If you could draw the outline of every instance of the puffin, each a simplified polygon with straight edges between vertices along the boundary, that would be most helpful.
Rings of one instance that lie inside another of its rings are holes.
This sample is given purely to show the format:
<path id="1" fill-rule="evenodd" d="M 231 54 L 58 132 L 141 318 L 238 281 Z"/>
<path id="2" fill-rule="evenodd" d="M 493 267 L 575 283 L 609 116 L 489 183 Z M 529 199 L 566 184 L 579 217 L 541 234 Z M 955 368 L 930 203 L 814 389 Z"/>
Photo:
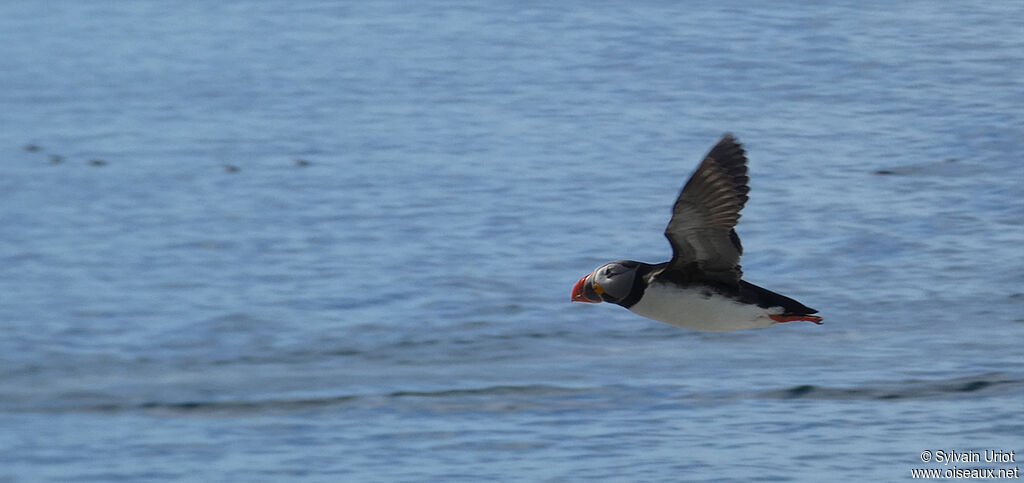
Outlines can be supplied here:
<path id="1" fill-rule="evenodd" d="M 620 260 L 605 264 L 579 279 L 572 289 L 571 301 L 591 303 L 607 302 L 619 305 L 639 315 L 686 329 L 717 332 L 764 328 L 780 323 L 806 321 L 821 325 L 822 317 L 814 315 L 817 311 L 793 299 L 745 281 L 739 261 L 743 249 L 735 228 L 749 194 L 746 152 L 733 135 L 726 133 L 705 157 L 682 189 L 673 206 L 672 215 L 664 233 L 672 247 L 672 258 L 667 262 L 652 264 L 630 260 Z"/>

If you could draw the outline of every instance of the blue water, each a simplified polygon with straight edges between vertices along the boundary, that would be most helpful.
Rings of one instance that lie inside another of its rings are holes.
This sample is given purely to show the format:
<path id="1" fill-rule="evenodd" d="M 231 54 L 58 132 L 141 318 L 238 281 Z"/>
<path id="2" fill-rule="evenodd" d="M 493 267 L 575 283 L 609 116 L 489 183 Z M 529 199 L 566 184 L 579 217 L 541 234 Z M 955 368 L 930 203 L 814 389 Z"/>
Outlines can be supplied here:
<path id="1" fill-rule="evenodd" d="M 796 3 L 732 6 L 689 2 L 599 3 L 420 3 L 98 2 L 4 2 L 0 11 L 0 481 L 591 481 L 895 480 L 907 478 L 925 449 L 1024 451 L 1024 255 L 1024 28 L 1024 3 L 998 2 L 951 5 L 926 1 L 835 6 Z M 671 253 L 662 233 L 674 196 L 702 155 L 727 130 L 749 149 L 752 193 L 740 225 L 746 278 L 820 310 L 826 325 L 790 324 L 757 331 L 709 334 L 673 328 L 609 305 L 569 304 L 571 284 L 597 265 L 624 257 L 659 263 Z"/>

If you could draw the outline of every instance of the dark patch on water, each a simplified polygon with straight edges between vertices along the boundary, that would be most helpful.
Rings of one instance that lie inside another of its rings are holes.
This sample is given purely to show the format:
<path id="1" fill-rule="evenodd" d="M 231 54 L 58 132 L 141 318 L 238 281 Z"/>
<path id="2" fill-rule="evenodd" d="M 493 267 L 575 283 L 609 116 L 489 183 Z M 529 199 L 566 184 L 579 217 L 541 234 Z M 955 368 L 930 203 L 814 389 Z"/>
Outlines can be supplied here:
<path id="1" fill-rule="evenodd" d="M 898 176 L 911 175 L 956 175 L 967 174 L 973 167 L 958 163 L 959 160 L 955 158 L 947 158 L 940 161 L 934 162 L 928 162 L 917 164 L 897 166 L 877 169 L 871 172 L 877 175 L 894 175 Z"/>
<path id="2" fill-rule="evenodd" d="M 800 385 L 787 390 L 786 391 L 787 396 L 794 398 L 803 397 L 813 392 L 816 388 L 812 385 Z"/>
<path id="3" fill-rule="evenodd" d="M 958 391 L 965 392 L 972 392 L 980 390 L 990 386 L 994 383 L 993 382 L 984 380 L 974 381 L 966 383 L 957 389 Z"/>
<path id="4" fill-rule="evenodd" d="M 527 385 L 521 386 L 503 385 L 481 388 L 459 389 L 432 391 L 399 391 L 388 394 L 389 397 L 454 397 L 492 395 L 545 395 L 558 394 L 574 390 L 567 388 L 545 385 Z"/>
<path id="5" fill-rule="evenodd" d="M 852 388 L 835 388 L 810 385 L 801 385 L 779 390 L 772 390 L 761 393 L 758 397 L 788 399 L 860 400 L 875 400 L 884 401 L 929 398 L 963 397 L 962 393 L 975 393 L 986 394 L 991 393 L 1024 392 L 1024 380 L 1011 378 L 1000 374 L 987 374 L 946 380 L 933 380 L 929 381 L 913 380 L 891 383 L 881 383 Z"/>

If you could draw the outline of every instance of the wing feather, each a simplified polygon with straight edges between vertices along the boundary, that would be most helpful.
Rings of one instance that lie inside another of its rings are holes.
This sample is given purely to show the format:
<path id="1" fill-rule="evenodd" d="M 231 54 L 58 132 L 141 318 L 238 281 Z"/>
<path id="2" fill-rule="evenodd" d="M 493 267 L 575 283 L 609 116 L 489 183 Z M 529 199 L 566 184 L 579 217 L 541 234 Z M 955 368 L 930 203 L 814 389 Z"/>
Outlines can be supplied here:
<path id="1" fill-rule="evenodd" d="M 732 135 L 727 134 L 712 148 L 683 188 L 673 207 L 673 215 L 664 233 L 673 247 L 673 257 L 666 270 L 690 271 L 697 269 L 704 276 L 732 284 L 738 283 L 743 274 L 738 261 L 742 253 L 742 247 L 734 228 L 740 217 L 740 212 L 748 199 L 749 192 L 745 151 Z"/>

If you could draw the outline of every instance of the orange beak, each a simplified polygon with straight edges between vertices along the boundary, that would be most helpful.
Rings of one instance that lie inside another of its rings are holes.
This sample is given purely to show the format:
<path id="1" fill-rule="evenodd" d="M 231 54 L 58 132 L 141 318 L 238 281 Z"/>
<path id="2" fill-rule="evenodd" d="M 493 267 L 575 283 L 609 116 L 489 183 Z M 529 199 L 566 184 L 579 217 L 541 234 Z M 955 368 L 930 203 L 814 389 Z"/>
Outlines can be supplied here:
<path id="1" fill-rule="evenodd" d="M 588 278 L 592 275 L 592 273 L 584 276 L 574 285 L 572 292 L 571 301 L 574 302 L 599 303 L 603 300 L 595 300 L 587 297 L 585 290 Z"/>

